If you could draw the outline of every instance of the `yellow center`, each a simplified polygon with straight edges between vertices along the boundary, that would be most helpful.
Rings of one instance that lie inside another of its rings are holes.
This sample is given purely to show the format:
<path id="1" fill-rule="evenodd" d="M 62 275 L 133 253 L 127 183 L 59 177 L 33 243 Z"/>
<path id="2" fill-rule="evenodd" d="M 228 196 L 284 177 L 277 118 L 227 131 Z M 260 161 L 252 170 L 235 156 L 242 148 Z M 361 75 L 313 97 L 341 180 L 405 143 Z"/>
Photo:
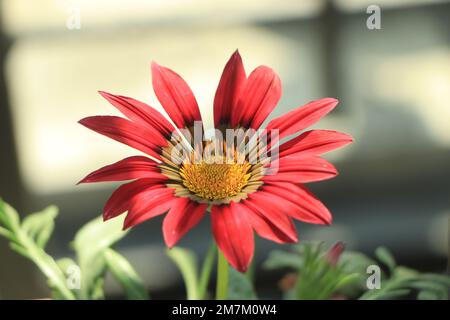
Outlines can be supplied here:
<path id="1" fill-rule="evenodd" d="M 249 170 L 251 166 L 248 162 L 241 163 L 207 163 L 203 161 L 197 164 L 193 163 L 187 163 L 183 164 L 179 172 L 182 178 L 183 185 L 193 193 L 199 197 L 210 201 L 223 199 L 237 195 L 241 190 L 242 188 L 246 186 L 250 176 Z"/>

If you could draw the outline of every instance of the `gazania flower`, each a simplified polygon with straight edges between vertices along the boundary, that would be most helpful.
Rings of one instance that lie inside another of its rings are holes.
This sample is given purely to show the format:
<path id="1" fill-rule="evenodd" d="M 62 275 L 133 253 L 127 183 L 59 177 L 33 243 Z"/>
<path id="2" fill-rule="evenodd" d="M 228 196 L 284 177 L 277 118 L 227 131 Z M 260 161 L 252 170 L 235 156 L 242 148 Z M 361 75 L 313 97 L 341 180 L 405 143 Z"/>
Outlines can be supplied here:
<path id="1" fill-rule="evenodd" d="M 173 158 L 173 133 L 177 131 L 165 117 L 148 105 L 132 98 L 100 92 L 103 97 L 124 114 L 125 118 L 113 116 L 95 116 L 82 119 L 80 123 L 88 128 L 143 152 L 148 156 L 131 156 L 93 172 L 79 182 L 83 183 L 132 180 L 115 190 L 105 205 L 103 214 L 106 221 L 127 211 L 124 228 L 128 228 L 167 212 L 162 225 L 164 240 L 168 247 L 172 247 L 206 215 L 210 216 L 213 235 L 218 246 L 231 265 L 241 272 L 246 270 L 253 257 L 254 245 L 254 230 L 259 236 L 278 243 L 296 242 L 298 238 L 292 219 L 315 224 L 331 224 L 332 217 L 329 211 L 303 184 L 333 178 L 337 173 L 335 167 L 319 155 L 345 145 L 353 141 L 350 136 L 335 131 L 321 130 L 306 131 L 279 146 L 278 172 L 269 174 L 264 169 L 267 165 L 248 161 L 248 154 L 239 154 L 239 150 L 222 150 L 233 154 L 231 161 L 217 163 L 204 158 L 197 162 L 184 161 L 176 162 Z M 281 98 L 281 81 L 271 67 L 259 66 L 247 76 L 240 55 L 236 50 L 225 67 L 214 98 L 214 126 L 223 132 L 226 129 L 258 130 Z M 152 62 L 152 83 L 156 96 L 175 125 L 182 132 L 193 132 L 194 123 L 201 120 L 198 104 L 187 83 L 176 72 Z M 269 122 L 267 130 L 277 130 L 279 139 L 290 138 L 316 122 L 332 110 L 338 103 L 337 99 L 325 98 L 311 102 Z M 195 158 L 197 146 L 192 144 L 190 154 L 188 158 Z M 212 157 L 217 157 L 216 151 Z"/>

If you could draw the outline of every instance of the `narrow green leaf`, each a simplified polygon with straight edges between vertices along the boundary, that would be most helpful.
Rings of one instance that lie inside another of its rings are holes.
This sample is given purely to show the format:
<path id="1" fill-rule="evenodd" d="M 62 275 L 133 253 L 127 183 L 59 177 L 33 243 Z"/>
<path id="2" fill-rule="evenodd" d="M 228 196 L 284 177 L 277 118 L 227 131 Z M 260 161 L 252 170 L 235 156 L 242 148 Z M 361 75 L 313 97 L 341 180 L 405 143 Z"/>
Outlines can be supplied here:
<path id="1" fill-rule="evenodd" d="M 391 273 L 393 272 L 396 266 L 396 263 L 394 258 L 390 251 L 387 248 L 383 247 L 379 247 L 375 250 L 375 254 L 378 259 L 384 264 L 388 267 Z"/>
<path id="2" fill-rule="evenodd" d="M 43 250 L 43 246 L 50 236 L 53 227 L 48 229 L 39 237 L 31 236 L 39 233 L 29 232 L 33 229 L 31 225 L 41 225 L 41 219 L 46 219 L 52 215 L 51 213 L 41 214 L 36 214 L 34 219 L 35 223 L 28 222 L 25 226 L 21 225 L 19 215 L 11 206 L 0 199 L 0 222 L 5 227 L 1 229 L 8 231 L 1 234 L 5 235 L 11 240 L 10 245 L 12 249 L 32 261 L 41 271 L 47 277 L 47 281 L 51 284 L 53 290 L 58 291 L 58 296 L 64 299 L 74 299 L 75 297 L 71 291 L 67 288 L 64 275 L 52 257 Z M 53 224 L 53 219 L 49 222 Z"/>
<path id="3" fill-rule="evenodd" d="M 186 287 L 187 295 L 187 299 L 192 300 L 198 300 L 202 298 L 200 292 L 198 284 L 197 273 L 197 263 L 196 258 L 193 252 L 187 249 L 174 247 L 174 248 L 166 250 L 167 254 L 177 266 L 181 273 Z"/>
<path id="4" fill-rule="evenodd" d="M 20 225 L 20 221 L 19 216 L 16 210 L 7 203 L 5 202 L 0 198 L 0 220 L 7 229 L 13 232 L 15 232 L 19 229 Z"/>
<path id="5" fill-rule="evenodd" d="M 358 281 L 360 277 L 360 275 L 356 273 L 352 273 L 354 274 L 350 274 L 346 275 L 339 279 L 339 281 L 338 281 L 333 289 L 333 293 L 334 292 L 341 289 L 342 288 Z"/>
<path id="6" fill-rule="evenodd" d="M 76 252 L 82 276 L 81 279 L 81 286 L 80 295 L 81 299 L 93 299 L 103 297 L 100 284 L 99 279 L 103 277 L 106 271 L 106 263 L 104 255 L 104 251 L 127 234 L 127 232 L 122 230 L 124 216 L 123 216 L 104 222 L 101 216 L 89 222 L 78 231 L 73 242 L 73 246 Z"/>
<path id="7" fill-rule="evenodd" d="M 56 261 L 58 266 L 59 266 L 62 271 L 66 274 L 68 269 L 72 266 L 77 266 L 76 262 L 73 259 L 69 258 L 65 257 L 67 258 L 61 258 Z"/>
<path id="8" fill-rule="evenodd" d="M 128 299 L 137 300 L 148 300 L 149 296 L 147 291 L 145 288 L 141 279 L 127 260 L 121 255 L 117 252 L 111 249 L 107 249 L 104 254 L 105 256 L 107 266 L 116 280 L 117 280 L 122 287 Z"/>
<path id="9" fill-rule="evenodd" d="M 425 290 L 434 290 L 438 291 L 444 289 L 446 287 L 441 284 L 430 281 L 426 281 L 422 280 L 421 282 L 420 280 L 412 283 L 411 287 L 418 289 Z"/>
<path id="10" fill-rule="evenodd" d="M 14 251 L 25 257 L 29 259 L 30 257 L 29 252 L 28 254 L 27 249 L 20 245 L 16 243 L 12 242 L 10 244 L 10 248 Z"/>
<path id="11" fill-rule="evenodd" d="M 420 300 L 448 300 L 448 293 L 445 291 L 425 290 L 421 290 L 418 294 L 417 299 Z"/>
<path id="12" fill-rule="evenodd" d="M 432 281 L 447 286 L 447 288 L 450 288 L 450 276 L 438 274 L 427 273 L 423 273 L 420 277 L 421 280 L 430 281 Z"/>
<path id="13" fill-rule="evenodd" d="M 105 299 L 104 290 L 103 292 L 104 281 L 104 277 L 102 276 L 95 278 L 93 283 L 91 287 L 90 295 L 90 299 L 95 300 L 101 300 Z"/>
<path id="14" fill-rule="evenodd" d="M 54 229 L 54 220 L 58 214 L 58 208 L 55 206 L 50 206 L 39 212 L 28 215 L 22 222 L 22 227 L 23 231 L 27 233 L 29 237 L 33 239 L 39 247 L 44 249 Z"/>
<path id="15" fill-rule="evenodd" d="M 207 294 L 207 290 L 210 279 L 211 272 L 213 268 L 215 259 L 217 252 L 217 247 L 214 241 L 211 244 L 203 263 L 200 276 L 199 285 L 199 294 L 201 298 L 201 299 L 205 299 Z"/>
<path id="16" fill-rule="evenodd" d="M 2 227 L 0 227 L 0 236 L 2 236 L 12 241 L 16 240 L 15 239 L 14 234 L 8 230 Z"/>

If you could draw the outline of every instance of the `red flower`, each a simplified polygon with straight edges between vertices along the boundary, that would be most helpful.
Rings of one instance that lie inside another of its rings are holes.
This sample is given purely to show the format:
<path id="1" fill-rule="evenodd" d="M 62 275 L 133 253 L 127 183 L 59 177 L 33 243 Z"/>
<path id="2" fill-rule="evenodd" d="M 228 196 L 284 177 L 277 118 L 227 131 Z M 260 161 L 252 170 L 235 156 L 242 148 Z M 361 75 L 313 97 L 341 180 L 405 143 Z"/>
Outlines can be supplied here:
<path id="1" fill-rule="evenodd" d="M 233 267 L 242 272 L 246 270 L 252 259 L 254 248 L 253 230 L 262 237 L 280 243 L 296 242 L 298 238 L 292 219 L 318 224 L 331 224 L 332 217 L 327 208 L 305 188 L 304 183 L 333 178 L 338 173 L 333 165 L 319 156 L 324 153 L 343 146 L 353 141 L 350 136 L 335 131 L 321 130 L 306 131 L 280 146 L 279 151 L 278 172 L 270 175 L 265 171 L 266 165 L 249 163 L 247 153 L 243 162 L 235 161 L 240 152 L 233 149 L 235 156 L 230 163 L 211 163 L 204 160 L 195 163 L 183 162 L 176 164 L 171 157 L 174 145 L 171 135 L 176 131 L 172 124 L 153 108 L 132 98 L 101 92 L 99 93 L 129 119 L 112 116 L 95 116 L 80 120 L 82 125 L 143 152 L 151 157 L 132 156 L 93 172 L 83 179 L 81 183 L 134 180 L 119 187 L 108 200 L 104 208 L 104 220 L 110 219 L 128 211 L 123 228 L 128 228 L 167 212 L 163 222 L 163 236 L 168 247 L 172 247 L 193 227 L 201 220 L 209 208 L 213 233 L 218 246 Z M 236 50 L 224 68 L 214 100 L 214 126 L 223 131 L 227 128 L 258 129 L 276 106 L 281 96 L 281 81 L 273 70 L 265 66 L 258 67 L 247 77 L 239 54 Z M 194 121 L 201 121 L 201 115 L 194 95 L 184 80 L 170 69 L 152 63 L 152 81 L 155 94 L 177 128 L 193 130 Z M 325 98 L 309 103 L 271 121 L 266 129 L 271 130 L 278 129 L 280 139 L 293 135 L 313 124 L 332 110 L 338 103 L 337 99 Z"/>

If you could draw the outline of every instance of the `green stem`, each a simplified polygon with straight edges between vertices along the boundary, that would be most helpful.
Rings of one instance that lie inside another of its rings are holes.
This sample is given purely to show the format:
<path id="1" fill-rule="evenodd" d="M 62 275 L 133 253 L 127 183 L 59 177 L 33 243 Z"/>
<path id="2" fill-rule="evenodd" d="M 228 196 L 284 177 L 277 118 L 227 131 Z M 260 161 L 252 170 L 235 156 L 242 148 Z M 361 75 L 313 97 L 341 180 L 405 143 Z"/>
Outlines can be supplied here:
<path id="1" fill-rule="evenodd" d="M 226 300 L 228 296 L 228 288 L 229 274 L 229 270 L 228 263 L 222 252 L 218 249 L 218 256 L 217 275 L 216 298 L 218 300 Z"/>
<path id="2" fill-rule="evenodd" d="M 215 257 L 217 250 L 217 248 L 214 241 L 212 241 L 212 242 L 202 265 L 202 266 L 199 283 L 199 295 L 200 299 L 205 299 L 208 286 L 212 269 L 214 264 Z"/>
<path id="3" fill-rule="evenodd" d="M 33 242 L 29 241 L 29 239 L 21 233 L 19 233 L 19 238 L 21 243 L 24 247 L 25 251 L 28 256 L 47 277 L 54 289 L 58 291 L 62 297 L 66 300 L 72 300 L 76 299 L 73 293 L 67 288 L 64 275 L 52 257 L 48 255 L 41 249 L 36 248 Z"/>

